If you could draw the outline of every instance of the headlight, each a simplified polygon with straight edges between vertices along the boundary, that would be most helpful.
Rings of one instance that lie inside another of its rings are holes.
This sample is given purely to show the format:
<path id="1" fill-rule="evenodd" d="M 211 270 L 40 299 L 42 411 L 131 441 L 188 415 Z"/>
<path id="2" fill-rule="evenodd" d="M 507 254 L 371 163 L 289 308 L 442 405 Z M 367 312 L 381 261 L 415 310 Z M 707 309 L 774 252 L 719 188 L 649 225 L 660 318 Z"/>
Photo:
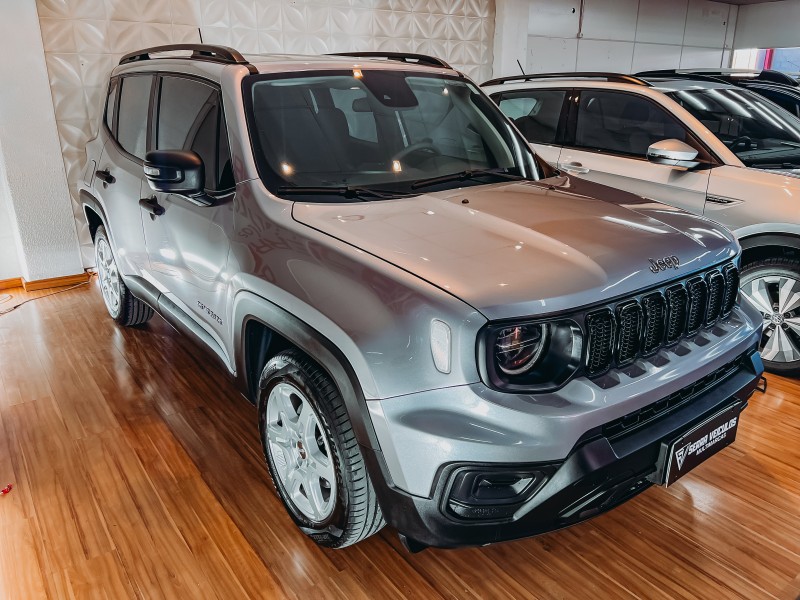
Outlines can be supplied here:
<path id="1" fill-rule="evenodd" d="M 519 375 L 533 368 L 540 357 L 547 342 L 547 335 L 549 331 L 549 324 L 537 324 L 533 325 L 520 325 L 500 330 L 495 342 L 494 352 L 499 369 L 507 375 Z"/>
<path id="2" fill-rule="evenodd" d="M 570 319 L 548 322 L 526 322 L 488 326 L 483 332 L 479 344 L 480 369 L 484 382 L 494 389 L 522 393 L 552 391 L 562 386 L 579 368 L 582 350 L 582 335 L 579 326 Z"/>

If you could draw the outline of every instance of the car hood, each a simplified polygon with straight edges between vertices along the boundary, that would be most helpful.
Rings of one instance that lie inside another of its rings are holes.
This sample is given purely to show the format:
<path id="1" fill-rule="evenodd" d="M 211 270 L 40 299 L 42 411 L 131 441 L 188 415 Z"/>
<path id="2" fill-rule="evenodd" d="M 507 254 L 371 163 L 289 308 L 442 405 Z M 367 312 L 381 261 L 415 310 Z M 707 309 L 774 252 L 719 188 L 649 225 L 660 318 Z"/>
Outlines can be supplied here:
<path id="1" fill-rule="evenodd" d="M 711 221 L 659 203 L 595 183 L 570 177 L 556 177 L 545 180 L 483 185 L 421 195 L 414 198 L 343 204 L 295 203 L 292 214 L 296 220 L 400 267 L 463 300 L 492 320 L 558 312 L 641 291 L 687 275 L 735 256 L 739 247 L 729 232 Z M 650 259 L 676 256 L 680 266 L 652 272 Z"/>

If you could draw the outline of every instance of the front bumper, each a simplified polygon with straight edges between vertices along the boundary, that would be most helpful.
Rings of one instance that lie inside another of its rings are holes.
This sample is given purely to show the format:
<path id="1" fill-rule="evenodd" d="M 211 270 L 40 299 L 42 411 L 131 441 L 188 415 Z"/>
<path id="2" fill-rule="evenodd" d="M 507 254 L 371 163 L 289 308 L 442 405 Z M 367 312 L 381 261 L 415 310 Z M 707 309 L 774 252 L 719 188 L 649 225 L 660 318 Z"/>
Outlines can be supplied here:
<path id="1" fill-rule="evenodd" d="M 737 403 L 743 407 L 757 387 L 763 372 L 763 366 L 755 347 L 718 367 L 701 380 L 652 404 L 586 432 L 563 460 L 528 463 L 450 463 L 438 469 L 431 495 L 424 497 L 410 494 L 393 485 L 384 457 L 378 452 L 362 447 L 384 516 L 401 534 L 425 546 L 452 547 L 484 544 L 536 535 L 574 524 L 611 509 L 646 489 L 660 476 L 657 471 L 661 447 L 706 418 Z M 456 497 L 465 472 L 502 473 L 515 475 L 537 473 L 543 476 L 533 475 L 519 502 L 500 504 L 501 509 L 488 508 L 475 511 L 464 507 Z"/>

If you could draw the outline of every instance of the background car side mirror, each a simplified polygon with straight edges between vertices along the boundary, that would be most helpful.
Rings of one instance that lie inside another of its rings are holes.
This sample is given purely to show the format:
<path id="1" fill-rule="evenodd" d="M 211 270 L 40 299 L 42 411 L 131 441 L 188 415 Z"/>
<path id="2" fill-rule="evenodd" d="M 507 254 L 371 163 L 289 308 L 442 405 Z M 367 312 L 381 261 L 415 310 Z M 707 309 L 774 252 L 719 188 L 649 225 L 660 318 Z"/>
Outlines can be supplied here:
<path id="1" fill-rule="evenodd" d="M 202 158 L 195 151 L 179 150 L 154 150 L 146 154 L 144 165 L 144 173 L 153 191 L 183 195 L 202 205 L 210 205 L 214 200 L 205 193 L 205 170 Z"/>
<path id="2" fill-rule="evenodd" d="M 648 160 L 656 164 L 681 167 L 688 169 L 692 169 L 698 166 L 700 163 L 694 160 L 698 155 L 698 151 L 682 141 L 675 139 L 667 139 L 655 143 L 649 146 L 647 153 Z"/>

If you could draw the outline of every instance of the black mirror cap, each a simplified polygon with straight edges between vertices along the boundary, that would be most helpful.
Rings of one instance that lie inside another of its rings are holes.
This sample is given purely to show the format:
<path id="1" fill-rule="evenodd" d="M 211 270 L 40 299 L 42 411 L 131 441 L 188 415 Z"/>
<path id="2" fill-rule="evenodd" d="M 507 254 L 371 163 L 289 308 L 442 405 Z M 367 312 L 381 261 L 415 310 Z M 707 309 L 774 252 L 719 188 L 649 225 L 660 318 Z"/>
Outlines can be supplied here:
<path id="1" fill-rule="evenodd" d="M 151 188 L 158 192 L 180 194 L 190 196 L 196 196 L 204 194 L 205 178 L 205 171 L 202 158 L 195 151 L 181 150 L 155 150 L 147 153 L 144 162 L 144 173 Z"/>

